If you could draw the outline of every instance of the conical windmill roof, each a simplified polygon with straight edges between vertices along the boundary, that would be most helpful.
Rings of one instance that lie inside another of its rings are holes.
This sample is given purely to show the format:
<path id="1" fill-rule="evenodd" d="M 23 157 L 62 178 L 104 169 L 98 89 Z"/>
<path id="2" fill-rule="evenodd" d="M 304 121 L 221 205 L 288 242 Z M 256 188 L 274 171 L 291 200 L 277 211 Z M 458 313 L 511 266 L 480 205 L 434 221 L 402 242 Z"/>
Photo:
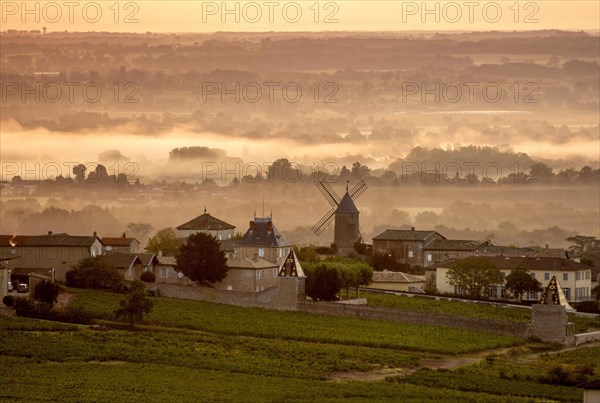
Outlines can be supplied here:
<path id="1" fill-rule="evenodd" d="M 357 214 L 360 212 L 359 211 L 353 201 L 348 192 L 347 191 L 338 205 L 335 214 Z"/>
<path id="2" fill-rule="evenodd" d="M 550 280 L 543 294 L 539 304 L 558 305 L 565 306 L 568 311 L 575 311 L 575 309 L 570 306 L 562 288 L 555 275 Z"/>

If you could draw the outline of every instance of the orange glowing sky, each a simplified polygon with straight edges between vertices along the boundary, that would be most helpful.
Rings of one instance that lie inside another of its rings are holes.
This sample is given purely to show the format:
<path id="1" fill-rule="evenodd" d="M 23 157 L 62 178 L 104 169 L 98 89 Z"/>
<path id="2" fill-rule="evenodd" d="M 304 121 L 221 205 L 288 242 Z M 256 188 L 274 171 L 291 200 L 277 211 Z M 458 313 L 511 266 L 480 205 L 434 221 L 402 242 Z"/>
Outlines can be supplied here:
<path id="1" fill-rule="evenodd" d="M 468 31 L 563 29 L 570 30 L 600 30 L 600 2 L 595 0 L 587 1 L 546 0 L 530 1 L 503 0 L 497 1 L 368 1 L 364 0 L 320 1 L 309 0 L 283 1 L 160 1 L 150 0 L 117 2 L 112 0 L 80 1 L 8 1 L 0 0 L 2 30 L 14 29 L 27 30 L 47 28 L 48 32 L 59 31 L 158 32 L 201 32 L 230 31 L 258 32 L 271 31 L 445 31 L 449 30 Z M 230 14 L 225 14 L 224 3 Z"/>

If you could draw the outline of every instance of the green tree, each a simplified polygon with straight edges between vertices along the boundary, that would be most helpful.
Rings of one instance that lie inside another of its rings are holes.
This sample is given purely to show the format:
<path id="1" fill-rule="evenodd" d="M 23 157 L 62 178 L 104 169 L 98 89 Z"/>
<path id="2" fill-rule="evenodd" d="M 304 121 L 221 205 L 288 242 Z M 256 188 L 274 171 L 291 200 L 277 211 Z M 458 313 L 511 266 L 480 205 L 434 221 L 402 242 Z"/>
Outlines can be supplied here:
<path id="1" fill-rule="evenodd" d="M 123 276 L 105 260 L 103 256 L 98 256 L 94 257 L 87 257 L 82 259 L 66 273 L 66 283 L 68 287 L 89 288 L 93 289 L 98 288 L 106 288 L 117 289 L 120 284 L 123 280 Z"/>
<path id="2" fill-rule="evenodd" d="M 529 292 L 534 292 L 541 291 L 541 283 L 537 280 L 531 277 L 531 275 L 526 269 L 522 268 L 516 268 L 510 272 L 506 279 L 505 287 L 514 295 L 517 300 L 521 300 L 524 293 Z"/>
<path id="3" fill-rule="evenodd" d="M 332 267 L 328 267 L 324 264 L 319 264 L 306 270 L 307 277 L 305 287 L 307 295 L 316 301 L 332 301 L 336 300 L 336 296 L 341 288 L 341 283 L 336 269 Z"/>
<path id="4" fill-rule="evenodd" d="M 34 299 L 47 303 L 51 306 L 57 301 L 57 297 L 60 291 L 60 287 L 56 284 L 52 282 L 47 280 L 43 280 L 35 286 L 34 293 Z"/>
<path id="5" fill-rule="evenodd" d="M 177 238 L 177 234 L 173 228 L 164 228 L 157 232 L 153 237 L 149 239 L 147 248 L 145 249 L 148 251 L 157 254 L 160 250 L 166 256 L 175 256 L 179 250 L 180 244 L 179 240 Z"/>
<path id="6" fill-rule="evenodd" d="M 114 315 L 116 319 L 124 319 L 132 326 L 142 321 L 144 315 L 149 313 L 153 307 L 153 303 L 146 295 L 145 286 L 140 280 L 134 280 L 131 285 L 131 289 L 124 299 L 120 301 L 120 308 L 114 311 Z"/>
<path id="7" fill-rule="evenodd" d="M 564 240 L 574 245 L 569 246 L 569 251 L 577 255 L 580 255 L 585 252 L 588 248 L 598 246 L 600 245 L 600 241 L 595 237 L 591 236 L 575 235 L 576 236 L 569 237 Z"/>
<path id="8" fill-rule="evenodd" d="M 221 281 L 226 277 L 228 270 L 226 263 L 227 260 L 224 253 L 220 248 L 218 240 L 213 236 L 203 233 L 197 233 L 188 237 L 187 243 L 181 246 L 180 251 L 176 258 L 178 270 L 194 281 L 202 283 L 213 283 Z"/>
<path id="9" fill-rule="evenodd" d="M 504 278 L 501 272 L 493 262 L 484 257 L 472 257 L 457 261 L 448 272 L 446 275 L 450 284 L 460 287 L 469 295 L 477 298 L 481 296 L 481 292 L 489 286 L 504 283 Z"/>

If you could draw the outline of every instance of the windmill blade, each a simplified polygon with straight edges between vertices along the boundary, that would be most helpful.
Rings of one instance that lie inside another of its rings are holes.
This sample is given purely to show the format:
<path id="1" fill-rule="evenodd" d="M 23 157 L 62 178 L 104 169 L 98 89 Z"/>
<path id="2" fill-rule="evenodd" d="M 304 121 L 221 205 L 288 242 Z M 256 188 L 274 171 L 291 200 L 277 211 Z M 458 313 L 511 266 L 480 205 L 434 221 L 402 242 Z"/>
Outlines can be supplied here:
<path id="1" fill-rule="evenodd" d="M 350 197 L 354 200 L 356 199 L 366 191 L 367 187 L 367 186 L 363 180 L 361 180 L 361 181 L 348 191 Z"/>
<path id="2" fill-rule="evenodd" d="M 334 207 L 338 205 L 339 204 L 341 200 L 335 192 L 331 187 L 325 180 L 320 180 L 316 185 L 316 186 L 330 204 L 330 205 Z"/>
<path id="3" fill-rule="evenodd" d="M 324 232 L 328 225 L 333 221 L 334 215 L 336 208 L 334 207 L 317 222 L 312 228 L 313 232 L 318 236 L 323 232 Z"/>

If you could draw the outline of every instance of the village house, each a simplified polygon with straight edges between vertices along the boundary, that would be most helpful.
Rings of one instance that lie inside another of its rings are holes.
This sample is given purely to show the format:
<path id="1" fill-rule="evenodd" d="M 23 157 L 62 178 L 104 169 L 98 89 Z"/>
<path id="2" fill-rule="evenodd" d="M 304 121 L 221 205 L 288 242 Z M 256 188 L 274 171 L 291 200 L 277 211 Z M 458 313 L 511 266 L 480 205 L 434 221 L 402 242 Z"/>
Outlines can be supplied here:
<path id="1" fill-rule="evenodd" d="M 171 284 L 188 285 L 192 283 L 188 278 L 181 273 L 176 270 L 177 263 L 175 257 L 169 256 L 163 256 L 160 252 L 157 256 L 158 263 L 154 266 L 154 271 L 156 279 L 156 283 Z"/>
<path id="2" fill-rule="evenodd" d="M 261 292 L 277 285 L 278 271 L 279 267 L 277 264 L 257 256 L 251 258 L 245 257 L 232 257 L 227 260 L 228 272 L 226 278 L 220 282 L 214 285 L 214 288 L 231 291 L 254 292 Z"/>
<path id="3" fill-rule="evenodd" d="M 144 265 L 137 254 L 127 253 L 109 253 L 102 256 L 108 264 L 116 269 L 122 275 L 125 280 L 139 280 L 142 272 L 144 271 Z"/>
<path id="4" fill-rule="evenodd" d="M 66 273 L 83 258 L 97 256 L 102 254 L 103 246 L 101 241 L 95 233 L 91 236 L 74 236 L 63 233 L 54 235 L 50 230 L 47 235 L 0 235 L 0 253 L 14 255 L 19 257 L 10 262 L 10 268 L 29 270 L 36 269 L 53 269 L 55 274 L 55 281 L 64 282 Z"/>
<path id="5" fill-rule="evenodd" d="M 177 227 L 177 234 L 178 238 L 186 239 L 191 235 L 197 233 L 203 233 L 214 236 L 217 240 L 222 241 L 231 240 L 234 236 L 235 226 L 225 222 L 207 213 L 205 209 L 203 214 Z"/>
<path id="6" fill-rule="evenodd" d="M 593 287 L 591 279 L 591 267 L 575 261 L 564 258 L 542 257 L 519 257 L 499 256 L 497 257 L 485 257 L 499 269 L 505 277 L 513 270 L 517 268 L 522 268 L 526 270 L 545 287 L 554 275 L 560 284 L 568 301 L 573 302 L 587 301 L 593 299 L 591 292 Z M 464 292 L 459 286 L 450 284 L 447 274 L 457 260 L 453 260 L 432 265 L 426 268 L 426 287 L 431 288 L 435 287 L 436 291 L 443 294 L 455 294 L 460 295 Z M 510 297 L 505 289 L 504 284 L 498 284 L 491 287 L 486 291 L 489 298 L 497 298 L 501 299 Z M 533 292 L 523 296 L 523 300 L 539 300 L 541 292 Z"/>
<path id="7" fill-rule="evenodd" d="M 138 253 L 140 248 L 140 243 L 137 239 L 133 238 L 126 237 L 124 232 L 121 237 L 103 237 L 101 241 L 104 247 L 104 253 L 114 252 L 129 253 Z"/>
<path id="8" fill-rule="evenodd" d="M 489 241 L 460 240 L 446 239 L 435 239 L 425 245 L 423 249 L 424 253 L 424 258 L 423 267 L 426 267 L 436 263 L 454 259 L 459 259 L 468 257 L 478 255 L 478 251 L 489 245 Z"/>
<path id="9" fill-rule="evenodd" d="M 248 258 L 252 259 L 256 254 L 259 258 L 263 258 L 279 266 L 290 252 L 290 246 L 283 238 L 273 223 L 272 217 L 268 217 L 262 218 L 254 216 L 254 220 L 249 222 L 249 227 L 242 239 L 236 242 L 234 247 L 235 253 L 235 257 L 238 259 Z"/>
<path id="10" fill-rule="evenodd" d="M 373 271 L 372 283 L 362 288 L 369 289 L 389 290 L 392 291 L 407 292 L 424 293 L 425 283 L 425 276 L 421 275 L 414 275 L 402 272 L 385 271 Z"/>
<path id="11" fill-rule="evenodd" d="M 373 253 L 392 254 L 399 262 L 413 266 L 424 266 L 424 247 L 434 240 L 442 239 L 447 239 L 436 231 L 427 231 L 417 230 L 413 227 L 409 230 L 395 230 L 389 229 L 373 238 Z"/>

